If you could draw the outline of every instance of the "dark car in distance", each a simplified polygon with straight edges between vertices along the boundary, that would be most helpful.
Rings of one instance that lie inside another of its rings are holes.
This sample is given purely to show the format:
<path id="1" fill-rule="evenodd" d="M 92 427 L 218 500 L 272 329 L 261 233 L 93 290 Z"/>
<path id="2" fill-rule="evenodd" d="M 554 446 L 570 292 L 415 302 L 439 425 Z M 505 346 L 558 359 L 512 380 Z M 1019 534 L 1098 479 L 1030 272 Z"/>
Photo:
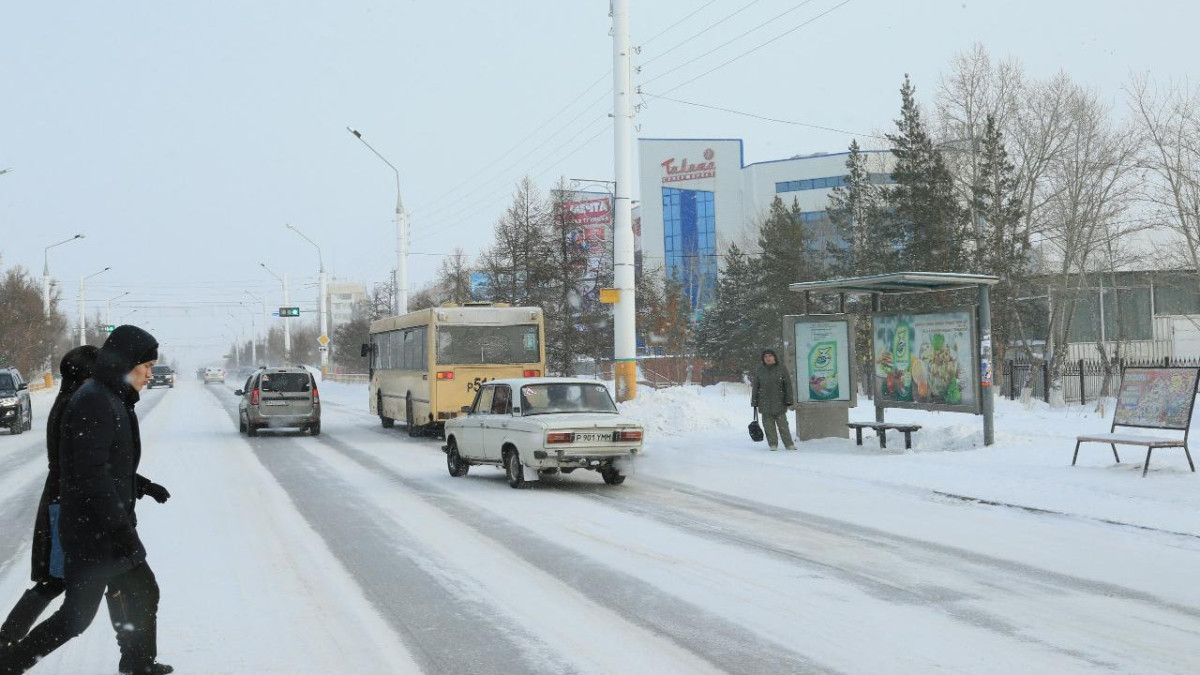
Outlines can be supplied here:
<path id="1" fill-rule="evenodd" d="M 27 384 L 15 368 L 0 368 L 0 426 L 8 429 L 11 434 L 16 435 L 32 429 L 32 406 Z"/>
<path id="2" fill-rule="evenodd" d="M 154 365 L 152 368 L 152 374 L 151 378 L 147 384 L 147 388 L 162 387 L 174 388 L 175 384 L 175 371 L 169 365 Z"/>

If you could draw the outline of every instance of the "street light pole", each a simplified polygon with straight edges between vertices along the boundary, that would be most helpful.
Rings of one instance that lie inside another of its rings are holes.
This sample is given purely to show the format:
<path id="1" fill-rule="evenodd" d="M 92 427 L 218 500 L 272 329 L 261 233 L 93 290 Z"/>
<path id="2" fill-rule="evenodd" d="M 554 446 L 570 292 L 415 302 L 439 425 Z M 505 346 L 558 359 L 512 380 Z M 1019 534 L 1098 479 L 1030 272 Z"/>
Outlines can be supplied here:
<path id="1" fill-rule="evenodd" d="M 48 315 L 50 308 L 50 274 L 48 264 L 48 253 L 50 249 L 80 239 L 84 238 L 84 234 L 77 234 L 72 237 L 48 246 L 44 250 L 44 263 L 42 283 L 43 309 L 44 315 Z"/>
<path id="2" fill-rule="evenodd" d="M 106 301 L 105 325 L 112 325 L 111 318 L 111 307 L 113 302 L 129 294 L 131 292 L 126 292 Z"/>
<path id="3" fill-rule="evenodd" d="M 245 303 L 239 302 L 239 306 L 246 311 L 247 311 L 250 317 L 251 359 L 251 367 L 254 368 L 258 362 L 256 348 L 257 337 L 255 331 L 255 326 L 254 313 Z"/>
<path id="4" fill-rule="evenodd" d="M 286 307 L 290 306 L 288 282 L 286 273 L 281 277 L 274 272 L 264 263 L 259 264 L 270 274 L 281 282 L 283 293 L 283 306 Z M 284 328 L 284 356 L 285 364 L 291 360 L 290 324 L 286 317 L 281 317 Z"/>
<path id="5" fill-rule="evenodd" d="M 320 332 L 320 338 L 325 339 L 325 343 L 319 345 L 320 358 L 322 375 L 327 375 L 329 368 L 328 335 L 327 302 L 327 276 L 323 261 L 323 256 L 320 246 L 302 232 L 290 224 L 285 226 L 302 237 L 317 249 L 319 260 L 319 296 L 318 301 Z"/>
<path id="6" fill-rule="evenodd" d="M 263 312 L 263 331 L 264 353 L 264 362 L 269 361 L 269 312 L 265 301 L 247 290 L 245 294 L 261 304 Z"/>
<path id="7" fill-rule="evenodd" d="M 407 261 L 409 249 L 407 215 L 403 207 L 400 188 L 400 178 L 398 169 L 362 137 L 361 133 L 351 127 L 347 126 L 347 130 L 357 138 L 389 167 L 395 173 L 396 187 L 396 198 L 395 217 L 397 242 L 396 255 L 397 261 L 396 268 L 393 273 L 393 286 L 395 290 L 394 303 L 394 311 L 397 316 L 407 313 L 408 302 Z"/>
<path id="8" fill-rule="evenodd" d="M 636 331 L 635 260 L 631 196 L 632 168 L 631 164 L 633 121 L 629 26 L 629 0 L 612 0 L 613 37 L 614 153 L 616 183 L 614 193 L 614 282 L 619 296 L 614 311 L 614 354 L 616 394 L 619 401 L 627 401 L 636 397 Z"/>
<path id="9" fill-rule="evenodd" d="M 78 304 L 79 320 L 79 346 L 86 346 L 86 313 L 85 309 L 86 293 L 86 281 L 111 269 L 110 267 L 105 267 L 104 269 L 80 279 Z"/>

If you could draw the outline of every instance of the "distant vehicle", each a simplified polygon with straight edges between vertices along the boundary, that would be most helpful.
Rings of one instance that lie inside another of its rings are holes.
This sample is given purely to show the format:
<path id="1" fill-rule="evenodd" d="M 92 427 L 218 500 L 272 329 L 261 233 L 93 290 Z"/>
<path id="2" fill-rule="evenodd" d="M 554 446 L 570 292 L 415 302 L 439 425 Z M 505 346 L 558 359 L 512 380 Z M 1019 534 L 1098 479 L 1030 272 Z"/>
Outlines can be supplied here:
<path id="1" fill-rule="evenodd" d="M 318 436 L 321 431 L 320 399 L 317 384 L 311 372 L 302 367 L 263 368 L 252 374 L 246 382 L 245 388 L 235 391 L 235 395 L 240 396 L 239 411 L 239 431 L 256 437 L 261 429 L 297 428 Z"/>
<path id="2" fill-rule="evenodd" d="M 472 401 L 483 383 L 500 378 L 541 376 L 545 371 L 543 312 L 537 307 L 512 307 L 479 303 L 438 307 L 375 321 L 371 327 L 369 344 L 363 345 L 362 356 L 370 358 L 370 380 L 369 403 L 371 412 L 379 416 L 383 427 L 391 429 L 396 419 L 404 419 L 410 436 L 416 436 L 427 430 L 436 430 L 460 414 L 461 408 Z"/>
<path id="3" fill-rule="evenodd" d="M 643 448 L 644 429 L 641 425 L 621 417 L 606 386 L 595 381 L 563 378 L 521 378 L 488 382 L 481 387 L 472 404 L 463 408 L 464 415 L 449 421 L 445 424 L 447 465 L 450 476 L 465 477 L 472 465 L 494 465 L 505 469 L 510 486 L 521 489 L 532 476 L 585 469 L 598 471 L 608 485 L 621 485 Z"/>
<path id="4" fill-rule="evenodd" d="M 12 435 L 17 435 L 32 429 L 32 407 L 27 384 L 15 368 L 0 369 L 0 427 L 7 428 Z"/>
<path id="5" fill-rule="evenodd" d="M 223 367 L 209 367 L 205 369 L 203 378 L 206 385 L 212 383 L 224 383 L 226 379 L 226 373 Z"/>
<path id="6" fill-rule="evenodd" d="M 170 388 L 174 388 L 176 375 L 174 369 L 167 365 L 156 365 L 152 367 L 152 377 L 146 385 L 148 389 L 165 386 Z"/>

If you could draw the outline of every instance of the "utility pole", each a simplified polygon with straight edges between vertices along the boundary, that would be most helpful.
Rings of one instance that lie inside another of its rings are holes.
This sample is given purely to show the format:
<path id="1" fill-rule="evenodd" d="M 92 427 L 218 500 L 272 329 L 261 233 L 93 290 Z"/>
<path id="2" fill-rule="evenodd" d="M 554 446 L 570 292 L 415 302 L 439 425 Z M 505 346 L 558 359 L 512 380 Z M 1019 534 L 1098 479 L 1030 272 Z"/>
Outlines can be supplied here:
<path id="1" fill-rule="evenodd" d="M 319 245 L 299 230 L 290 224 L 285 226 L 300 236 L 317 249 L 319 260 L 319 271 L 318 298 L 320 338 L 328 340 L 328 318 L 327 305 L 328 301 L 327 284 L 327 274 L 323 262 L 323 254 Z M 329 371 L 329 355 L 328 342 L 319 345 L 320 360 L 322 375 L 327 375 Z"/>
<path id="2" fill-rule="evenodd" d="M 86 313 L 85 309 L 86 295 L 86 281 L 111 269 L 107 267 L 93 274 L 80 278 L 78 301 L 79 323 L 79 346 L 86 346 Z"/>
<path id="3" fill-rule="evenodd" d="M 287 317 L 280 316 L 283 322 L 284 334 L 284 365 L 289 365 L 291 358 L 290 324 Z M 283 306 L 289 308 L 290 304 L 288 282 L 288 278 L 286 273 L 281 277 L 273 272 L 264 262 L 259 264 L 270 274 L 281 282 L 283 293 Z"/>
<path id="4" fill-rule="evenodd" d="M 44 263 L 42 285 L 43 313 L 48 316 L 50 309 L 50 289 L 51 285 L 50 274 L 48 264 L 48 253 L 50 249 L 71 242 L 75 240 L 84 238 L 84 234 L 77 234 L 72 237 L 48 246 L 44 248 Z"/>
<path id="5" fill-rule="evenodd" d="M 245 294 L 261 304 L 263 315 L 263 330 L 264 352 L 264 362 L 269 361 L 269 313 L 267 305 L 265 301 L 247 290 Z M 255 366 L 259 365 L 255 357 Z"/>
<path id="6" fill-rule="evenodd" d="M 408 280 L 407 262 L 409 250 L 407 215 L 403 206 L 400 188 L 400 179 L 398 169 L 387 159 L 365 140 L 360 132 L 351 127 L 347 126 L 347 130 L 357 138 L 388 166 L 395 173 L 396 187 L 396 195 L 395 218 L 397 243 L 396 248 L 396 268 L 393 272 L 394 304 L 394 312 L 397 316 L 407 314 L 408 298 Z"/>
<path id="7" fill-rule="evenodd" d="M 629 0 L 612 0 L 613 65 L 615 162 L 614 229 L 614 282 L 619 295 L 614 310 L 614 358 L 617 401 L 627 401 L 636 397 L 636 334 L 635 261 L 631 195 L 632 169 L 631 165 L 633 118 L 629 32 Z"/>

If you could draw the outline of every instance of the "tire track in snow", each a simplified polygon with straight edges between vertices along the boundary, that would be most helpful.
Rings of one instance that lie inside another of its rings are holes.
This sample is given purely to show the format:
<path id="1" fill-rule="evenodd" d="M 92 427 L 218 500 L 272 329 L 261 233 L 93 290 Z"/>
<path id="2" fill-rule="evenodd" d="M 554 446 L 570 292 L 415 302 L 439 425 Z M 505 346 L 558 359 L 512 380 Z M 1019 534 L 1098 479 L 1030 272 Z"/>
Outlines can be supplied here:
<path id="1" fill-rule="evenodd" d="M 683 648 L 726 672 L 775 674 L 780 673 L 832 673 L 836 671 L 763 639 L 749 630 L 656 588 L 651 584 L 580 555 L 576 551 L 547 540 L 511 521 L 456 499 L 454 495 L 423 480 L 407 477 L 369 455 L 341 441 L 321 436 L 318 441 L 373 472 L 387 476 L 411 490 L 414 495 L 474 530 L 481 536 L 495 541 L 543 572 L 565 581 L 586 597 L 636 625 L 670 639 Z"/>
<path id="2" fill-rule="evenodd" d="M 373 506 L 366 500 L 356 496 L 356 488 L 324 470 L 308 452 L 298 452 L 288 438 L 275 435 L 248 439 L 257 459 L 286 491 L 300 513 L 361 588 L 386 622 L 400 635 L 413 656 L 425 672 L 462 674 L 466 675 L 544 673 L 548 675 L 575 673 L 573 666 L 556 655 L 531 632 L 505 625 L 505 618 L 481 603 L 470 605 L 444 587 L 448 581 L 427 571 L 428 556 L 408 546 L 371 517 Z M 217 397 L 236 426 L 237 413 L 226 398 Z"/>

